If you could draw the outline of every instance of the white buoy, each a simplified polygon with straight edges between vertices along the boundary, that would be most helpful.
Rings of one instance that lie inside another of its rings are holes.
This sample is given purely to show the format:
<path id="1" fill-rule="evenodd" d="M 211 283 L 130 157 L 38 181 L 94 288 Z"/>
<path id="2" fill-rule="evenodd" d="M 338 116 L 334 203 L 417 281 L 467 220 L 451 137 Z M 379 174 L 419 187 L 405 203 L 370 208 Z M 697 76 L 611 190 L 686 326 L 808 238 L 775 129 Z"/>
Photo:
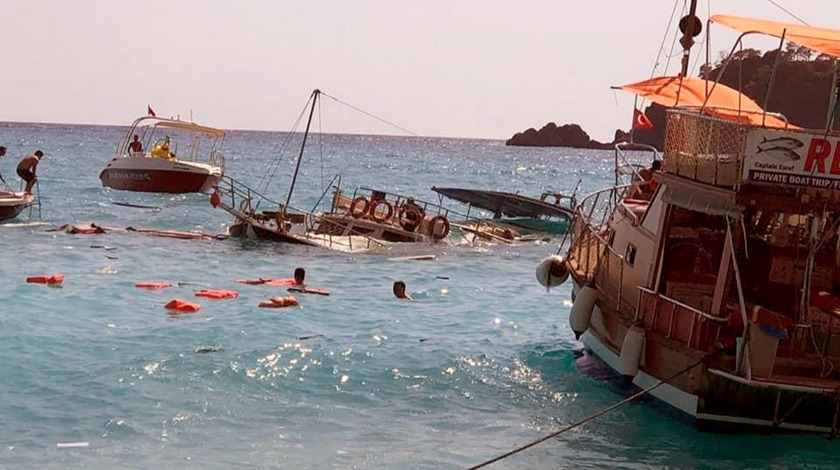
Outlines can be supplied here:
<path id="1" fill-rule="evenodd" d="M 536 269 L 536 276 L 539 283 L 548 289 L 561 285 L 568 279 L 570 273 L 565 261 L 564 257 L 556 255 L 543 259 L 538 265 Z"/>
<path id="2" fill-rule="evenodd" d="M 644 348 L 645 340 L 645 332 L 644 328 L 638 325 L 633 325 L 628 329 L 621 347 L 619 362 L 622 375 L 629 379 L 635 377 L 638 372 Z"/>
<path id="3" fill-rule="evenodd" d="M 587 286 L 580 289 L 573 304 L 570 314 L 570 324 L 574 332 L 577 340 L 588 329 L 598 294 L 597 288 Z"/>

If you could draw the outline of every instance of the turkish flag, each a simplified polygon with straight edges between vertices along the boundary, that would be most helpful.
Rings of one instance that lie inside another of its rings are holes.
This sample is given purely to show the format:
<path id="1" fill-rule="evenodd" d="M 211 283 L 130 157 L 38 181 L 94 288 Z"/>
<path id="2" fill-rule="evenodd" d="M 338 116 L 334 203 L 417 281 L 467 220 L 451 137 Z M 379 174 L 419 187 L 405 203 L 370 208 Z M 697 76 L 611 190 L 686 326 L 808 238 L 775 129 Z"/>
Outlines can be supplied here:
<path id="1" fill-rule="evenodd" d="M 156 117 L 156 115 L 152 108 L 151 109 L 150 105 L 147 105 L 147 112 L 149 116 Z"/>
<path id="2" fill-rule="evenodd" d="M 634 109 L 634 114 L 632 128 L 638 130 L 652 130 L 654 126 L 647 116 L 641 111 L 635 108 Z"/>

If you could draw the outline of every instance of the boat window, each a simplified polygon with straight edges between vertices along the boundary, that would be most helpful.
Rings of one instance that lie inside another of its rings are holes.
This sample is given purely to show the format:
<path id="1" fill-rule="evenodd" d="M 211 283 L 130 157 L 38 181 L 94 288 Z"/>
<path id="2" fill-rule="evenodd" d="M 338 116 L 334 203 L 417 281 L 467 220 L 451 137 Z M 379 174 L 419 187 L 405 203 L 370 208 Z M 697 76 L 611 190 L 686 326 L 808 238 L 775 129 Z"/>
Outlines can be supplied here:
<path id="1" fill-rule="evenodd" d="M 631 267 L 634 266 L 635 259 L 637 248 L 632 243 L 628 243 L 627 248 L 625 254 L 625 260 Z"/>

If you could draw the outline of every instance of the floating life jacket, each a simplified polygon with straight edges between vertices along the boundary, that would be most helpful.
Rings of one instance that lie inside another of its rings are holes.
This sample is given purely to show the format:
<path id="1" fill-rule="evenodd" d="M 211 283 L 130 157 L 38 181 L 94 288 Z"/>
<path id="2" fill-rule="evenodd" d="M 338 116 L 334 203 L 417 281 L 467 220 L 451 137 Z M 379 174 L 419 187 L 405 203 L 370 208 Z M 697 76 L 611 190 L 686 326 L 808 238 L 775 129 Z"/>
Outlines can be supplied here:
<path id="1" fill-rule="evenodd" d="M 174 284 L 168 283 L 139 283 L 134 285 L 136 288 L 140 288 L 152 290 L 158 290 L 167 288 L 175 286 Z"/>
<path id="2" fill-rule="evenodd" d="M 51 276 L 47 275 L 35 276 L 27 277 L 26 282 L 29 283 L 44 284 L 48 285 L 57 286 L 62 284 L 64 279 L 64 274 L 56 274 Z"/>
<path id="3" fill-rule="evenodd" d="M 165 305 L 165 308 L 176 312 L 187 313 L 197 313 L 201 308 L 200 304 L 196 303 L 188 302 L 183 300 L 177 299 L 173 299 Z"/>
<path id="4" fill-rule="evenodd" d="M 195 292 L 195 297 L 202 297 L 214 299 L 224 299 L 237 298 L 239 295 L 237 291 L 231 290 L 202 290 Z"/>

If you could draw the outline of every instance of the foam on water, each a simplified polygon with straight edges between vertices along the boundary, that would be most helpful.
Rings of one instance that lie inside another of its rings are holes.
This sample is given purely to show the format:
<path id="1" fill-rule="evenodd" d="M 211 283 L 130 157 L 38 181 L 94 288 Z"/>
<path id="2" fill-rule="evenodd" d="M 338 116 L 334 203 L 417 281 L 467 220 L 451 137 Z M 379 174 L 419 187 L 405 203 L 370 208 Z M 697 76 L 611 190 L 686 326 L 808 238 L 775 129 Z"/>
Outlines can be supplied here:
<path id="1" fill-rule="evenodd" d="M 187 468 L 463 468 L 512 449 L 614 403 L 622 396 L 574 364 L 576 343 L 566 320 L 571 301 L 568 285 L 547 292 L 533 279 L 536 262 L 557 249 L 554 243 L 520 246 L 417 248 L 372 255 L 345 255 L 316 249 L 237 240 L 189 241 L 121 233 L 87 236 L 48 232 L 42 226 L 24 226 L 27 216 L 0 227 L 3 255 L 0 259 L 0 445 L 0 467 Z M 508 148 L 494 141 L 324 135 L 323 146 L 306 154 L 295 198 L 297 206 L 312 207 L 332 175 L 342 171 L 344 185 L 366 185 L 436 201 L 432 185 L 499 189 L 538 195 L 545 190 L 570 191 L 581 177 L 584 193 L 609 183 L 613 157 L 608 152 Z M 498 464 L 492 468 L 760 468 L 817 467 L 833 463 L 837 445 L 816 437 L 704 435 L 648 406 L 630 404 L 586 426 Z M 10 155 L 0 162 L 0 170 L 10 179 L 15 158 L 40 146 L 47 155 L 39 169 L 42 220 L 51 226 L 75 223 L 223 232 L 231 218 L 210 207 L 206 196 L 137 194 L 102 189 L 97 176 L 124 130 L 111 127 L 0 124 Z M 228 139 L 228 173 L 252 185 L 260 181 L 283 134 L 232 132 Z M 299 295 L 301 308 L 257 309 L 258 302 L 286 292 L 284 288 L 233 284 L 234 278 L 289 277 L 296 266 L 305 266 L 310 285 L 330 289 L 331 296 Z M 175 297 L 202 303 L 200 314 L 170 316 L 162 306 Z M 194 299 L 193 291 L 207 286 L 238 289 L 241 297 L 229 300 Z M 26 276 L 60 272 L 67 276 L 62 289 L 24 283 Z M 286 191 L 293 158 L 289 156 L 267 192 L 279 199 Z M 394 300 L 390 290 L 394 280 L 404 279 L 415 302 Z M 159 291 L 136 290 L 134 283 L 152 281 L 180 282 L 181 286 Z M 434 261 L 396 261 L 389 258 L 434 253 Z M 159 211 L 112 205 L 112 201 L 161 207 Z M 196 354 L 196 347 L 219 347 L 219 351 Z M 59 443 L 86 443 L 88 447 L 58 447 Z"/>

